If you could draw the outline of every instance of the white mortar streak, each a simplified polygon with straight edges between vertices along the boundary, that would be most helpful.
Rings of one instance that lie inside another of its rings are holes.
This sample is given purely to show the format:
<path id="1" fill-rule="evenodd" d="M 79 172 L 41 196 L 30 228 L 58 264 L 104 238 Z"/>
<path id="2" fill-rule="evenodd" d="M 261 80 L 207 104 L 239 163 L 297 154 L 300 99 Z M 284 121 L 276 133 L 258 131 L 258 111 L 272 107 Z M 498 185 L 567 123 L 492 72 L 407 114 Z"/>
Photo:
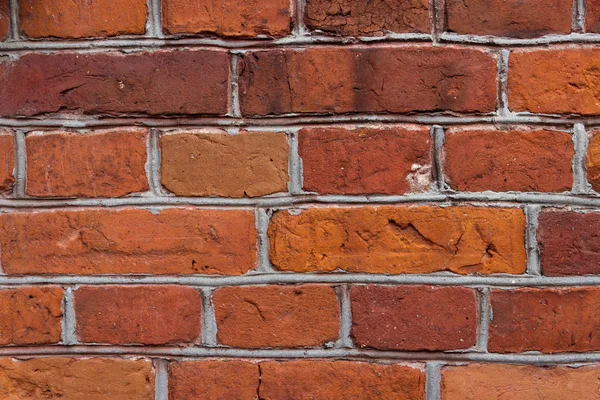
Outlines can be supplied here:
<path id="1" fill-rule="evenodd" d="M 256 215 L 255 220 L 257 232 L 257 251 L 258 255 L 257 260 L 257 272 L 266 273 L 275 272 L 270 262 L 269 253 L 269 244 L 268 229 L 271 216 L 271 211 L 260 208 L 257 208 L 255 212 Z"/>
<path id="2" fill-rule="evenodd" d="M 433 145 L 433 155 L 432 159 L 433 165 L 433 176 L 435 183 L 437 192 L 444 192 L 447 188 L 445 181 L 443 169 L 443 149 L 445 141 L 445 133 L 443 128 L 438 125 L 433 125 L 430 131 L 430 134 Z"/>
<path id="3" fill-rule="evenodd" d="M 62 332 L 62 343 L 67 346 L 76 345 L 78 342 L 76 335 L 76 324 L 74 304 L 74 296 L 72 287 L 69 287 L 64 290 L 63 307 Z"/>
<path id="4" fill-rule="evenodd" d="M 350 289 L 349 285 L 340 285 L 335 288 L 340 310 L 340 337 L 335 347 L 338 348 L 352 348 L 353 346 L 351 335 L 352 319 L 350 293 Z"/>
<path id="5" fill-rule="evenodd" d="M 510 51 L 505 49 L 503 49 L 498 52 L 497 58 L 498 82 L 498 107 L 497 111 L 498 115 L 502 116 L 506 116 L 510 115 L 508 103 L 508 62 Z"/>
<path id="6" fill-rule="evenodd" d="M 490 318 L 491 316 L 490 311 L 489 288 L 483 288 L 478 290 L 477 294 L 479 306 L 479 316 L 478 333 L 476 349 L 481 352 L 487 353 L 488 349 L 488 337 Z"/>
<path id="7" fill-rule="evenodd" d="M 162 24 L 161 13 L 162 13 L 161 6 L 161 0 L 147 0 L 148 12 L 147 31 L 147 35 L 153 38 L 163 38 L 162 28 Z"/>
<path id="8" fill-rule="evenodd" d="M 13 189 L 13 195 L 17 198 L 24 198 L 26 194 L 26 146 L 25 135 L 24 131 L 20 130 L 16 130 L 15 133 L 16 156 L 15 169 L 15 183 Z"/>
<path id="9" fill-rule="evenodd" d="M 573 130 L 572 138 L 575 152 L 572 162 L 573 182 L 572 193 L 577 194 L 586 194 L 590 192 L 591 186 L 587 181 L 587 178 L 585 162 L 587 153 L 588 141 L 587 133 L 583 124 L 575 124 Z"/>
<path id="10" fill-rule="evenodd" d="M 526 220 L 525 242 L 527 254 L 527 274 L 536 277 L 541 276 L 540 251 L 537 241 L 538 219 L 541 207 L 536 205 L 527 205 L 524 209 Z"/>
<path id="11" fill-rule="evenodd" d="M 161 161 L 160 144 L 159 145 L 160 137 L 160 132 L 156 129 L 150 129 L 148 136 L 148 156 L 149 168 L 147 168 L 148 178 L 151 191 L 155 196 L 161 196 L 165 194 L 162 188 L 160 176 Z"/>
<path id="12" fill-rule="evenodd" d="M 426 367 L 425 399 L 426 400 L 441 400 L 440 388 L 441 390 L 441 363 L 437 362 L 427 362 Z"/>
<path id="13" fill-rule="evenodd" d="M 299 148 L 298 139 L 299 131 L 290 131 L 288 134 L 289 156 L 288 163 L 288 171 L 289 177 L 288 190 L 292 195 L 301 194 L 303 193 L 303 164 L 299 154 Z"/>
<path id="14" fill-rule="evenodd" d="M 308 30 L 304 22 L 304 16 L 306 5 L 306 0 L 295 0 L 295 12 L 296 12 L 294 28 L 292 34 L 292 35 L 301 37 L 307 35 Z"/>
<path id="15" fill-rule="evenodd" d="M 20 39 L 20 30 L 19 23 L 20 25 L 19 16 L 19 0 L 9 0 L 10 13 L 9 18 L 10 27 L 9 34 L 9 40 L 16 41 Z"/>
<path id="16" fill-rule="evenodd" d="M 154 400 L 169 400 L 168 395 L 168 372 L 169 364 L 168 360 L 160 359 L 154 359 L 153 364 L 155 371 L 155 393 Z"/>
<path id="17" fill-rule="evenodd" d="M 217 347 L 217 327 L 212 299 L 212 295 L 214 288 L 210 287 L 201 288 L 202 302 L 202 331 L 201 335 L 202 345 L 208 347 Z"/>
<path id="18" fill-rule="evenodd" d="M 445 29 L 445 0 L 430 0 L 431 18 L 431 30 L 432 40 L 434 45 L 439 44 L 440 35 L 442 35 Z"/>
<path id="19" fill-rule="evenodd" d="M 242 116 L 240 107 L 239 86 L 239 76 L 238 65 L 240 58 L 239 54 L 230 53 L 230 70 L 229 77 L 230 75 L 229 94 L 229 115 L 236 118 L 240 118 Z"/>
<path id="20" fill-rule="evenodd" d="M 573 31 L 579 33 L 584 32 L 585 28 L 585 15 L 586 9 L 585 0 L 573 0 L 573 23 L 572 27 Z"/>

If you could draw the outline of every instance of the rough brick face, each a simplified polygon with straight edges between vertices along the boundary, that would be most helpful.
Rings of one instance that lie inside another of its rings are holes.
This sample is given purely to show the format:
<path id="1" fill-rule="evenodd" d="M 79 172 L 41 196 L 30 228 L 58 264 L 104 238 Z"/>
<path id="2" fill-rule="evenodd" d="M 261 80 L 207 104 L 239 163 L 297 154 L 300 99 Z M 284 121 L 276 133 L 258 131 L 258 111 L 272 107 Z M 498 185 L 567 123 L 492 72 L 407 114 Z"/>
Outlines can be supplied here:
<path id="1" fill-rule="evenodd" d="M 585 3 L 586 10 L 585 11 L 585 32 L 596 33 L 600 32 L 600 0 L 586 0 Z"/>
<path id="2" fill-rule="evenodd" d="M 530 0 L 526 1 L 516 0 L 446 0 L 447 15 L 446 20 L 448 31 L 464 34 L 489 35 L 524 38 L 540 36 L 547 34 L 558 33 L 567 34 L 571 32 L 572 18 L 572 8 L 573 4 L 571 0 Z"/>
<path id="3" fill-rule="evenodd" d="M 272 0 L 268 1 L 252 0 L 230 0 L 225 2 L 218 0 L 162 0 L 162 10 L 163 26 L 166 32 L 173 34 L 213 34 L 232 37 L 251 37 L 259 35 L 282 36 L 290 32 L 290 2 L 286 0 Z"/>
<path id="4" fill-rule="evenodd" d="M 62 398 L 76 400 L 103 400 L 108 398 L 118 400 L 134 399 L 138 400 L 154 400 L 154 376 L 151 362 L 147 360 L 95 358 L 84 359 L 64 358 L 43 358 L 24 360 L 20 360 L 4 358 L 0 360 L 0 397 L 7 399 L 49 399 Z"/>
<path id="5" fill-rule="evenodd" d="M 594 131 L 593 135 L 589 141 L 587 153 L 586 166 L 587 174 L 587 178 L 592 187 L 596 192 L 600 192 L 600 131 Z"/>
<path id="6" fill-rule="evenodd" d="M 525 51 L 512 52 L 509 58 L 508 90 L 509 96 L 509 104 L 512 111 L 521 111 L 551 114 L 559 113 L 566 114 L 595 115 L 600 114 L 600 104 L 599 97 L 600 83 L 597 78 L 600 67 L 600 50 L 593 48 Z"/>
<path id="7" fill-rule="evenodd" d="M 8 289 L 0 290 L 0 345 L 36 345 L 58 343 L 61 339 L 61 326 L 63 291 L 57 287 L 24 287 L 16 289 Z"/>
<path id="8" fill-rule="evenodd" d="M 324 194 L 402 194 L 410 192 L 428 191 L 431 180 L 431 143 L 428 129 L 424 127 L 412 129 L 396 128 L 386 129 L 364 128 L 349 129 L 331 128 L 304 128 L 299 135 L 299 153 L 303 164 L 304 190 Z"/>
<path id="9" fill-rule="evenodd" d="M 418 369 L 400 365 L 384 365 L 359 362 L 319 360 L 321 361 L 274 362 L 261 362 L 261 384 L 259 392 L 260 398 L 266 400 L 293 399 L 326 399 L 335 400 L 358 399 L 383 400 L 424 400 L 424 373 Z"/>
<path id="10" fill-rule="evenodd" d="M 492 320 L 490 321 L 489 342 L 488 349 L 493 352 L 506 353 L 534 351 L 545 353 L 599 351 L 600 347 L 600 337 L 596 334 L 600 327 L 599 289 L 594 288 L 576 289 L 525 289 L 509 291 L 505 290 L 496 290 L 491 293 Z"/>
<path id="11" fill-rule="evenodd" d="M 290 50 L 251 51 L 244 55 L 240 67 L 240 93 L 242 113 L 247 116 L 293 113 L 400 113 L 424 111 L 492 112 L 496 105 L 496 63 L 492 56 L 482 51 L 457 48 L 434 48 L 430 47 L 351 49 L 335 47 L 305 49 L 301 51 Z"/>
<path id="12" fill-rule="evenodd" d="M 91 210 L 0 214 L 0 231 L 1 259 L 4 272 L 10 274 L 158 274 L 214 274 L 237 275 L 243 274 L 256 265 L 256 238 L 254 212 L 238 210 L 223 210 L 167 209 L 154 213 L 140 209 L 115 211 Z"/>
<path id="13" fill-rule="evenodd" d="M 96 0 L 92 2 L 85 0 L 62 1 L 48 0 L 21 0 L 19 9 L 20 15 L 21 28 L 25 35 L 34 38 L 50 37 L 69 38 L 100 37 L 122 35 L 139 35 L 145 32 L 147 10 L 145 0 Z"/>
<path id="14" fill-rule="evenodd" d="M 558 276 L 596 274 L 600 274 L 600 213 L 589 213 L 585 214 L 570 212 L 544 212 L 539 215 L 537 239 L 541 252 L 541 263 L 543 274 L 549 276 Z"/>
<path id="15" fill-rule="evenodd" d="M 175 343 L 194 343 L 200 334 L 201 304 L 200 293 L 192 288 L 173 286 L 123 287 L 83 287 L 76 290 L 74 302 L 77 327 L 76 334 L 80 341 L 86 343 L 135 344 L 146 344 L 153 345 Z"/>
<path id="16" fill-rule="evenodd" d="M 0 41 L 4 39 L 8 36 L 10 24 L 10 19 L 9 0 L 0 0 Z"/>
<path id="17" fill-rule="evenodd" d="M 213 296 L 218 332 L 217 336 L 220 344 L 237 347 L 248 348 L 273 347 L 317 347 L 337 340 L 339 335 L 339 311 L 335 293 L 332 287 L 310 285 L 298 286 L 233 287 L 218 289 Z"/>
<path id="18" fill-rule="evenodd" d="M 509 365 L 478 364 L 464 366 L 448 367 L 442 368 L 442 400 L 469 400 L 492 399 L 530 400 L 535 399 L 554 400 L 571 399 L 592 400 L 597 399 L 600 394 L 600 368 L 592 366 L 574 368 L 570 367 L 544 367 Z"/>
<path id="19" fill-rule="evenodd" d="M 146 147 L 146 130 L 123 130 L 121 131 L 109 131 L 83 135 L 65 132 L 35 133 L 29 134 L 26 139 L 27 161 L 27 194 L 31 196 L 44 197 L 117 197 L 148 190 L 148 179 L 145 172 L 145 165 L 147 160 Z"/>
<path id="20" fill-rule="evenodd" d="M 574 152 L 571 136 L 567 133 L 543 130 L 535 131 L 458 130 L 451 130 L 446 134 L 445 155 L 445 172 L 448 178 L 448 182 L 453 189 L 464 191 L 485 191 L 560 192 L 570 190 L 573 183 L 572 168 L 571 164 Z"/>
<path id="21" fill-rule="evenodd" d="M 304 210 L 297 216 L 282 210 L 274 215 L 269 229 L 271 262 L 279 270 L 302 272 L 330 272 L 339 269 L 351 272 L 386 273 L 429 273 L 437 271 L 450 271 L 461 274 L 520 273 L 525 271 L 524 231 L 525 223 L 523 211 L 515 209 L 446 208 L 429 207 L 363 207 L 359 208 L 316 208 Z"/>
<path id="22" fill-rule="evenodd" d="M 428 351 L 466 349 L 475 345 L 477 330 L 477 308 L 475 291 L 465 288 L 439 288 L 420 286 L 392 287 L 376 286 L 358 286 L 351 289 L 352 319 L 352 336 L 356 346 L 387 350 L 424 350 Z"/>
<path id="23" fill-rule="evenodd" d="M 389 31 L 399 33 L 430 33 L 429 2 L 424 0 L 396 0 L 386 1 L 382 0 L 368 1 L 344 0 L 340 1 L 326 0 L 307 0 L 304 21 L 307 27 L 316 30 L 350 36 L 380 36 L 385 34 Z"/>
<path id="24" fill-rule="evenodd" d="M 161 139 L 162 173 L 161 171 L 162 184 L 171 192 L 178 195 L 189 196 L 255 197 L 287 191 L 288 179 L 288 155 L 289 151 L 286 134 L 246 132 L 235 135 L 229 135 L 222 131 L 212 132 L 198 131 L 165 135 Z"/>
<path id="25" fill-rule="evenodd" d="M 15 181 L 14 175 L 15 159 L 15 144 L 14 133 L 10 130 L 0 129 L 0 191 L 10 191 Z"/>
<path id="26" fill-rule="evenodd" d="M 206 114 L 221 115 L 227 112 L 228 54 L 221 51 L 167 51 L 145 52 L 124 55 L 116 52 L 100 53 L 24 54 L 17 60 L 0 59 L 0 85 L 3 89 L 4 96 L 11 98 L 11 102 L 0 102 L 0 115 L 7 116 L 23 115 L 30 116 L 49 113 L 122 115 L 127 114 L 155 115 L 160 114 Z"/>

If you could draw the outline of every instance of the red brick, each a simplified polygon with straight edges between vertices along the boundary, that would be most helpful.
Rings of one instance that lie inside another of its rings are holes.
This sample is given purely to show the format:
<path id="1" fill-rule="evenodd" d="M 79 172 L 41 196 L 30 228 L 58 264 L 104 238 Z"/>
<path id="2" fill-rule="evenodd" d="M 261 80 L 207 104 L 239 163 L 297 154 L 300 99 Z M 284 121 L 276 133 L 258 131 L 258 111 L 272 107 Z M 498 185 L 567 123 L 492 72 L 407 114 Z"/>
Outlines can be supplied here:
<path id="1" fill-rule="evenodd" d="M 21 360 L 4 358 L 0 360 L 0 397 L 4 399 L 41 399 L 98 400 L 110 399 L 115 400 L 154 400 L 154 375 L 151 362 L 145 359 L 95 358 L 65 358 L 38 358 L 26 360 Z"/>
<path id="2" fill-rule="evenodd" d="M 304 181 L 304 190 L 327 194 L 401 194 L 412 192 L 427 191 L 431 182 L 431 143 L 428 129 L 424 127 L 417 128 L 390 128 L 386 129 L 370 128 L 343 129 L 337 128 L 304 128 L 299 135 L 299 152 L 303 163 Z"/>
<path id="3" fill-rule="evenodd" d="M 600 290 L 596 288 L 564 289 L 552 290 L 548 289 L 496 290 L 491 293 L 492 318 L 489 331 L 489 350 L 493 352 L 508 353 L 535 351 L 547 353 L 596 351 L 600 349 L 600 337 L 596 334 L 600 329 Z"/>
<path id="4" fill-rule="evenodd" d="M 256 237 L 254 212 L 242 210 L 221 210 L 167 209 L 154 214 L 145 210 L 126 209 L 117 211 L 109 210 L 84 210 L 1 214 L 0 221 L 1 260 L 4 272 L 8 274 L 76 274 L 80 275 L 99 274 L 209 274 L 241 275 L 254 267 L 256 262 Z"/>
<path id="5" fill-rule="evenodd" d="M 61 339 L 61 326 L 63 291 L 57 287 L 22 287 L 15 289 L 6 289 L 0 290 L 0 345 L 18 345 L 49 344 L 58 343 Z"/>
<path id="6" fill-rule="evenodd" d="M 368 49 L 331 47 L 310 48 L 299 50 L 279 50 L 251 51 L 244 54 L 240 64 L 240 97 L 242 113 L 246 116 L 293 113 L 401 113 L 423 111 L 492 112 L 496 107 L 496 62 L 490 54 L 480 50 L 450 47 L 443 48 L 419 47 L 394 48 L 377 47 Z"/>
<path id="7" fill-rule="evenodd" d="M 353 0 L 308 0 L 305 6 L 306 10 L 304 20 L 306 26 L 311 29 L 343 35 L 358 36 L 381 36 L 386 34 L 390 31 L 400 33 L 430 33 L 429 1 L 423 0 L 359 1 Z"/>
<path id="8" fill-rule="evenodd" d="M 571 137 L 568 133 L 543 130 L 528 131 L 524 130 L 501 131 L 495 130 L 471 130 L 451 129 L 446 136 L 445 153 L 445 170 L 450 186 L 454 189 L 473 192 L 482 191 L 562 192 L 571 190 L 573 182 L 572 164 L 574 149 Z"/>
<path id="9" fill-rule="evenodd" d="M 512 52 L 509 59 L 508 89 L 510 110 L 516 112 L 527 112 L 553 114 L 558 113 L 565 114 L 600 115 L 600 82 L 597 78 L 600 67 L 600 49 L 587 47 L 582 48 L 543 50 L 525 50 Z"/>
<path id="10" fill-rule="evenodd" d="M 167 32 L 173 34 L 213 34 L 230 37 L 254 37 L 258 35 L 283 36 L 289 33 L 291 20 L 290 11 L 290 2 L 286 0 L 273 0 L 267 1 L 249 0 L 230 0 L 226 1 L 216 0 L 163 0 L 162 7 L 163 28 Z"/>
<path id="11" fill-rule="evenodd" d="M 305 285 L 303 286 L 280 286 L 236 287 L 223 288 L 216 291 L 213 296 L 218 332 L 218 342 L 224 345 L 245 348 L 276 347 L 314 347 L 338 340 L 339 334 L 339 312 L 335 291 L 330 287 Z"/>
<path id="12" fill-rule="evenodd" d="M 205 114 L 222 115 L 227 112 L 229 58 L 225 51 L 188 50 L 184 51 L 161 51 L 124 54 L 114 52 L 102 53 L 68 53 L 52 54 L 30 53 L 21 55 L 17 60 L 0 62 L 0 85 L 6 98 L 11 98 L 10 102 L 0 102 L 0 116 L 31 116 L 48 113 L 125 115 L 192 114 Z"/>
<path id="13" fill-rule="evenodd" d="M 585 31 L 591 33 L 600 33 L 600 0 L 585 0 Z"/>
<path id="14" fill-rule="evenodd" d="M 0 40 L 4 39 L 8 36 L 10 27 L 10 15 L 9 4 L 10 0 L 0 0 Z"/>
<path id="15" fill-rule="evenodd" d="M 286 211 L 274 213 L 268 233 L 270 240 L 270 258 L 275 268 L 286 271 L 303 272 L 333 272 L 337 270 L 353 272 L 399 274 L 404 273 L 430 273 L 440 271 L 449 271 L 461 274 L 524 273 L 526 268 L 524 240 L 525 220 L 523 212 L 518 209 L 451 207 L 385 207 L 323 208 L 303 209 L 299 215 L 293 215 Z"/>
<path id="16" fill-rule="evenodd" d="M 243 132 L 237 135 L 230 135 L 222 131 L 181 131 L 161 137 L 161 147 L 162 167 L 161 176 L 162 184 L 171 192 L 177 195 L 188 196 L 255 197 L 281 192 L 286 192 L 288 183 L 288 159 L 289 149 L 286 134 L 254 132 Z"/>
<path id="17" fill-rule="evenodd" d="M 191 400 L 195 399 L 212 400 L 226 399 L 245 400 L 257 400 L 257 393 L 260 382 L 259 368 L 258 364 L 242 361 L 232 360 L 234 361 L 196 361 L 171 363 L 169 367 L 169 400 L 175 400 L 186 399 Z"/>
<path id="18" fill-rule="evenodd" d="M 539 215 L 537 239 L 541 252 L 541 263 L 543 274 L 549 276 L 584 275 L 589 274 L 595 275 L 600 274 L 600 214 L 594 213 L 583 214 L 568 212 L 544 212 Z"/>
<path id="19" fill-rule="evenodd" d="M 508 37 L 527 38 L 542 36 L 548 34 L 567 34 L 571 32 L 572 26 L 572 12 L 573 2 L 569 0 L 530 0 L 526 1 L 518 0 L 446 0 L 447 15 L 446 20 L 448 31 L 464 34 L 504 36 Z"/>
<path id="20" fill-rule="evenodd" d="M 270 362 L 261 362 L 261 383 L 258 398 L 266 400 L 297 399 L 320 399 L 337 400 L 358 399 L 381 400 L 423 400 L 425 376 L 421 370 L 403 365 L 366 363 L 362 362 L 317 360 L 319 361 Z"/>
<path id="21" fill-rule="evenodd" d="M 573 399 L 584 400 L 594 400 L 600 397 L 600 370 L 599 366 L 571 367 L 544 367 L 509 365 L 479 364 L 472 364 L 464 366 L 451 366 L 442 368 L 442 400 L 470 400 L 493 399 L 528 400 L 536 399 L 553 400 Z"/>
<path id="22" fill-rule="evenodd" d="M 83 287 L 75 290 L 74 303 L 76 319 L 76 333 L 79 340 L 85 343 L 131 344 L 144 344 L 153 345 L 179 343 L 194 343 L 200 334 L 201 308 L 200 293 L 192 288 L 176 286 L 125 286 L 117 287 L 106 286 L 102 287 Z"/>
<path id="23" fill-rule="evenodd" d="M 587 176 L 588 181 L 596 192 L 600 192 L 600 131 L 594 130 L 591 138 L 590 138 L 588 147 L 587 152 L 586 164 Z"/>
<path id="24" fill-rule="evenodd" d="M 137 192 L 149 190 L 145 169 L 147 159 L 146 148 L 146 129 L 101 131 L 93 134 L 75 134 L 67 132 L 36 132 L 26 136 L 27 166 L 27 194 L 36 197 L 65 197 L 69 196 L 90 197 L 118 197 Z"/>
<path id="25" fill-rule="evenodd" d="M 410 351 L 423 350 L 429 351 L 467 349 L 475 345 L 477 333 L 477 303 L 474 291 L 466 288 L 448 287 L 405 286 L 399 287 L 373 286 L 355 286 L 351 290 L 352 318 L 352 336 L 356 346 L 386 350 L 406 350 Z"/>
<path id="26" fill-rule="evenodd" d="M 53 0 L 21 0 L 19 5 L 21 29 L 25 35 L 34 38 L 52 37 L 67 38 L 104 37 L 122 35 L 140 35 L 145 33 L 147 10 L 145 0 L 96 0 L 92 1 L 84 0 L 59 1 Z"/>
<path id="27" fill-rule="evenodd" d="M 14 174 L 15 162 L 15 144 L 14 133 L 10 130 L 0 129 L 0 191 L 4 191 L 11 192 L 15 179 Z"/>

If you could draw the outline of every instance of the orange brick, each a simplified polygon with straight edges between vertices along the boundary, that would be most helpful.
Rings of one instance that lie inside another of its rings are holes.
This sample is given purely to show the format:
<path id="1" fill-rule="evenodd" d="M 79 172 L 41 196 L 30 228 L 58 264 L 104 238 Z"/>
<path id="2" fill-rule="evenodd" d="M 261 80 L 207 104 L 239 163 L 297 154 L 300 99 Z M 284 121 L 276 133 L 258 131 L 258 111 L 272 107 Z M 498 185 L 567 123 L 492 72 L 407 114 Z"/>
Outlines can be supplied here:
<path id="1" fill-rule="evenodd" d="M 15 161 L 15 144 L 14 133 L 10 130 L 0 129 L 0 191 L 10 191 L 12 188 L 15 181 L 14 175 Z"/>

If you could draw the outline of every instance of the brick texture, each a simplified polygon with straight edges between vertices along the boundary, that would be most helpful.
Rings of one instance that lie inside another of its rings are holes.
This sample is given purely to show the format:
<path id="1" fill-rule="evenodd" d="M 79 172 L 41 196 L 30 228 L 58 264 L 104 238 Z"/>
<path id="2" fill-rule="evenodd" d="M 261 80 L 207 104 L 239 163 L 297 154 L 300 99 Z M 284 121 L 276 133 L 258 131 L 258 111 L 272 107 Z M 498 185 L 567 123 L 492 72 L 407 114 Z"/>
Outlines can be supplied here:
<path id="1" fill-rule="evenodd" d="M 600 1 L 596 0 L 586 0 L 585 3 L 586 10 L 585 11 L 585 31 L 592 33 L 600 33 Z"/>
<path id="2" fill-rule="evenodd" d="M 0 191 L 10 191 L 15 181 L 14 173 L 15 163 L 15 140 L 13 131 L 6 129 L 0 129 Z"/>
<path id="3" fill-rule="evenodd" d="M 0 41 L 6 39 L 9 33 L 10 23 L 10 17 L 9 0 L 0 0 Z"/>
<path id="4" fill-rule="evenodd" d="M 158 274 L 210 274 L 241 275 L 256 266 L 256 237 L 254 216 L 252 212 L 238 210 L 220 211 L 214 210 L 168 209 L 156 212 L 129 209 L 116 211 L 100 210 L 91 210 L 4 214 L 0 215 L 0 244 L 2 252 L 1 259 L 4 272 L 10 274 Z"/>
<path id="5" fill-rule="evenodd" d="M 587 155 L 586 162 L 587 178 L 593 190 L 600 192 L 600 131 L 594 131 L 588 145 Z"/>

